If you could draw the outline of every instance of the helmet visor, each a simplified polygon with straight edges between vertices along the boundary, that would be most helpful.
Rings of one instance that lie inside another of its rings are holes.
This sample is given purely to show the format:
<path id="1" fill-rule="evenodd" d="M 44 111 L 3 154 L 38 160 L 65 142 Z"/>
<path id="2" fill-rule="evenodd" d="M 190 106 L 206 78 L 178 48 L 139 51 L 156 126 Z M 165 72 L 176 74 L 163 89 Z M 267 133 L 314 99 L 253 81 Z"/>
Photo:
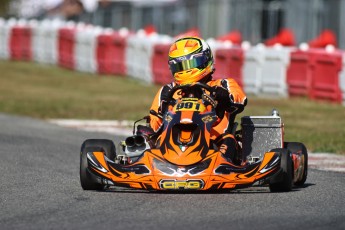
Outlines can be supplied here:
<path id="1" fill-rule="evenodd" d="M 177 62 L 176 59 L 174 60 L 169 61 L 169 64 L 171 72 L 174 74 L 177 72 L 184 71 L 195 68 L 198 68 L 204 65 L 207 60 L 208 59 L 203 56 L 196 57 L 194 56 L 189 60 L 185 60 Z"/>

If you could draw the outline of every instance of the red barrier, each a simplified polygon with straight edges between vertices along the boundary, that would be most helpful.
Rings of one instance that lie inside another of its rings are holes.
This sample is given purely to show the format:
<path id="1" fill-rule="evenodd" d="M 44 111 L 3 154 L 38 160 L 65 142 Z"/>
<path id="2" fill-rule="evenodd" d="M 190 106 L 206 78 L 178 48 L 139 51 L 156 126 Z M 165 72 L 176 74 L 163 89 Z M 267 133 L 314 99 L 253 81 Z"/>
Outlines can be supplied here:
<path id="1" fill-rule="evenodd" d="M 327 29 L 323 31 L 317 36 L 317 37 L 308 42 L 309 46 L 315 48 L 324 48 L 328 45 L 332 45 L 336 47 L 337 45 L 337 41 L 336 36 L 333 32 L 333 31 Z"/>
<path id="2" fill-rule="evenodd" d="M 76 29 L 73 27 L 63 27 L 65 28 L 60 28 L 58 32 L 58 57 L 59 55 L 58 62 L 61 67 L 62 67 L 70 69 L 74 69 L 75 63 L 74 57 L 75 43 L 75 39 Z"/>
<path id="3" fill-rule="evenodd" d="M 153 82 L 157 84 L 161 84 L 163 85 L 169 83 L 173 81 L 173 77 L 170 71 L 168 64 L 168 56 L 170 45 L 171 44 L 156 44 L 154 47 L 152 60 L 152 64 Z"/>
<path id="4" fill-rule="evenodd" d="M 217 41 L 231 41 L 233 44 L 240 45 L 242 41 L 242 35 L 240 31 L 232 31 L 228 33 L 223 35 L 216 38 Z"/>
<path id="5" fill-rule="evenodd" d="M 342 68 L 342 54 L 339 52 L 327 52 L 324 50 L 311 50 L 315 58 L 315 64 L 313 67 L 312 88 L 311 87 L 310 98 L 315 99 L 330 100 L 336 102 L 341 103 L 342 99 L 342 95 L 340 87 L 339 76 L 340 72 Z"/>
<path id="6" fill-rule="evenodd" d="M 12 28 L 10 40 L 10 51 L 11 59 L 16 60 L 24 60 L 28 61 L 31 60 L 32 55 L 31 40 L 31 28 L 27 26 L 16 26 Z"/>
<path id="7" fill-rule="evenodd" d="M 285 29 L 281 29 L 279 33 L 276 36 L 269 39 L 265 41 L 265 45 L 270 46 L 272 46 L 276 44 L 280 44 L 284 46 L 294 46 L 295 44 L 295 38 L 294 34 L 290 29 L 284 28 Z"/>
<path id="8" fill-rule="evenodd" d="M 125 57 L 127 42 L 126 37 L 122 36 L 119 33 L 115 32 L 107 34 L 102 34 L 98 37 L 97 44 L 97 55 L 98 69 L 98 73 L 105 74 L 109 74 L 126 75 L 126 61 Z"/>
<path id="9" fill-rule="evenodd" d="M 315 57 L 311 52 L 305 51 L 298 50 L 290 52 L 290 65 L 287 72 L 287 76 L 288 92 L 290 96 L 306 96 L 310 95 L 312 84 L 312 80 L 314 61 Z"/>
<path id="10" fill-rule="evenodd" d="M 155 33 L 157 33 L 156 27 L 154 25 L 150 24 L 148 26 L 147 24 L 144 28 L 145 34 L 148 35 Z"/>
<path id="11" fill-rule="evenodd" d="M 216 49 L 215 58 L 215 68 L 216 70 L 214 74 L 214 79 L 221 79 L 230 77 L 231 78 L 235 79 L 240 86 L 243 86 L 243 74 L 244 54 L 243 49 L 239 47 L 232 47 L 230 48 L 221 48 L 217 50 Z"/>

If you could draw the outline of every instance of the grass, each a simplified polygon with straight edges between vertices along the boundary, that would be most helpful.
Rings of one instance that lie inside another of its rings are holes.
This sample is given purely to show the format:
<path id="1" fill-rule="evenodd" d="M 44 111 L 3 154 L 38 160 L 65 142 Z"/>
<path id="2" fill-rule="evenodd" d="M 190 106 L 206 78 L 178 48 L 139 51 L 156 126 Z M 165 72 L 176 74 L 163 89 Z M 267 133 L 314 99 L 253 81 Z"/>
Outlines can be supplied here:
<path id="1" fill-rule="evenodd" d="M 133 79 L 121 77 L 100 76 L 75 72 L 55 67 L 19 62 L 0 62 L 0 111 L 10 113 L 25 115 L 38 118 L 68 118 L 91 119 L 120 119 L 133 120 L 147 113 L 150 104 L 155 94 L 159 87 L 149 85 Z"/>
<path id="2" fill-rule="evenodd" d="M 153 98 L 160 86 L 149 85 L 128 77 L 102 76 L 75 72 L 55 67 L 30 63 L 0 61 L 0 112 L 29 116 L 42 119 L 55 118 L 100 119 L 135 120 L 147 115 Z M 345 106 L 326 102 L 319 102 L 311 101 L 306 98 L 293 98 L 287 99 L 269 98 L 260 98 L 248 96 L 249 102 L 244 112 L 238 116 L 237 121 L 243 115 L 269 115 L 273 107 L 278 109 L 285 124 L 285 140 L 304 142 L 309 150 L 315 152 L 329 152 L 341 154 L 345 154 Z"/>

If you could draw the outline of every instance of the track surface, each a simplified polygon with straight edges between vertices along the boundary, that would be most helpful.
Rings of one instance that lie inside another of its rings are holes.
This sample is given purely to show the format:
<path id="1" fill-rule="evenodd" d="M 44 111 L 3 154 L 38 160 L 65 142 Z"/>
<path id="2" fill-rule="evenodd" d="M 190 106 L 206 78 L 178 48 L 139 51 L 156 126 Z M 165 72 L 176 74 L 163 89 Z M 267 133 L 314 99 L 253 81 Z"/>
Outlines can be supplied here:
<path id="1" fill-rule="evenodd" d="M 187 194 L 146 192 L 120 189 L 107 192 L 88 192 L 81 189 L 79 179 L 79 151 L 82 141 L 87 138 L 113 138 L 109 134 L 93 133 L 80 131 L 61 127 L 37 120 L 0 114 L 0 229 L 157 229 L 295 229 L 345 229 L 345 178 L 343 173 L 310 170 L 307 182 L 304 188 L 295 189 L 288 193 L 269 193 L 268 188 L 258 188 L 244 189 L 222 194 L 208 193 L 191 193 Z"/>

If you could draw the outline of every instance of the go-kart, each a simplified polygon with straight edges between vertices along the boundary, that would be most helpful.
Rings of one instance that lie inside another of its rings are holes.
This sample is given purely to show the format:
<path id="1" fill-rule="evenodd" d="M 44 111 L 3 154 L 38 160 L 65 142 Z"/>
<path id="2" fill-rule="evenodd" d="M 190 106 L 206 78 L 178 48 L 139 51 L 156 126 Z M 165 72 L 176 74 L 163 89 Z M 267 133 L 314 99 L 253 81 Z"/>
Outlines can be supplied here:
<path id="1" fill-rule="evenodd" d="M 283 124 L 276 110 L 271 116 L 249 116 L 240 118 L 242 129 L 237 130 L 237 123 L 233 122 L 230 132 L 234 135 L 241 147 L 236 155 L 237 162 L 229 161 L 219 150 L 210 137 L 211 130 L 218 118 L 216 111 L 217 102 L 213 96 L 214 89 L 206 84 L 196 83 L 188 85 L 177 85 L 170 92 L 166 111 L 162 116 L 163 123 L 159 132 L 153 133 L 149 127 L 142 125 L 134 124 L 133 135 L 120 142 L 117 153 L 113 140 L 101 139 L 91 139 L 85 140 L 81 147 L 80 158 L 80 177 L 81 185 L 84 190 L 103 190 L 115 186 L 137 189 L 171 191 L 218 190 L 228 190 L 254 186 L 269 186 L 270 192 L 290 191 L 293 186 L 302 186 L 306 181 L 308 169 L 307 165 L 308 155 L 306 148 L 301 142 L 283 142 Z M 184 92 L 180 98 L 176 100 L 172 96 L 179 91 Z M 149 123 L 149 115 L 143 118 Z M 159 116 L 159 114 L 151 111 L 152 115 Z"/>

